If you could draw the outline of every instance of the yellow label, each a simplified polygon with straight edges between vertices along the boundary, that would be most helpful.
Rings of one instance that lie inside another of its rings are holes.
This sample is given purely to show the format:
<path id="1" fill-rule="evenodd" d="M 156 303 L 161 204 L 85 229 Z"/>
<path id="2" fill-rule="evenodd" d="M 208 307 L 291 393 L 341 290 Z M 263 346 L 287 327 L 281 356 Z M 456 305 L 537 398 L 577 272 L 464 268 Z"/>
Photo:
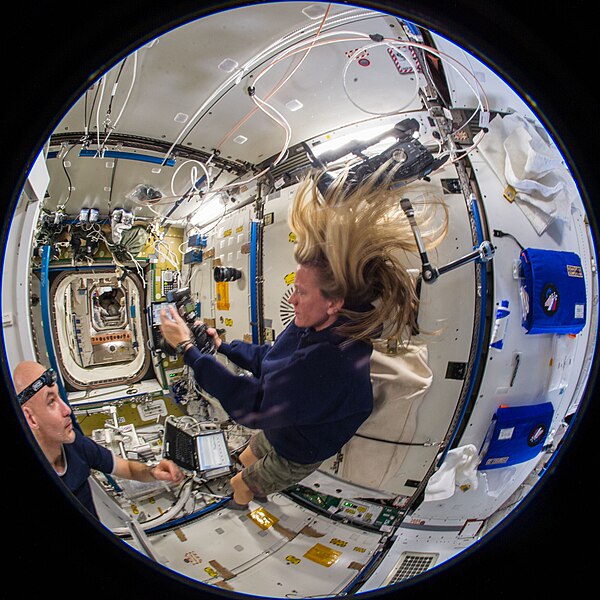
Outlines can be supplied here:
<path id="1" fill-rule="evenodd" d="M 279 519 L 261 507 L 251 512 L 248 516 L 250 519 L 256 523 L 261 529 L 265 530 L 267 529 L 279 521 Z"/>
<path id="2" fill-rule="evenodd" d="M 217 308 L 219 310 L 230 310 L 229 293 L 229 282 L 216 282 Z"/>
<path id="3" fill-rule="evenodd" d="M 296 243 L 297 239 L 296 234 L 292 232 L 290 232 L 288 237 L 288 241 L 291 243 Z"/>
<path id="4" fill-rule="evenodd" d="M 223 237 L 228 237 L 232 235 L 232 229 L 227 229 L 229 230 L 225 230 L 223 234 Z"/>
<path id="5" fill-rule="evenodd" d="M 229 318 L 225 318 L 224 322 L 225 326 L 232 327 L 233 325 L 233 319 Z"/>
<path id="6" fill-rule="evenodd" d="M 284 559 L 290 563 L 295 564 L 300 564 L 298 563 L 302 560 L 292 555 L 289 555 Z"/>
<path id="7" fill-rule="evenodd" d="M 329 567 L 336 563 L 342 553 L 318 543 L 304 554 L 304 557 L 326 567 Z"/>
<path id="8" fill-rule="evenodd" d="M 204 568 L 204 570 L 208 575 L 212 577 L 216 577 L 218 576 L 218 572 L 214 569 L 211 567 L 208 566 Z"/>
<path id="9" fill-rule="evenodd" d="M 292 285 L 295 281 L 295 272 L 292 272 L 284 276 L 284 281 L 286 284 L 287 285 Z"/>

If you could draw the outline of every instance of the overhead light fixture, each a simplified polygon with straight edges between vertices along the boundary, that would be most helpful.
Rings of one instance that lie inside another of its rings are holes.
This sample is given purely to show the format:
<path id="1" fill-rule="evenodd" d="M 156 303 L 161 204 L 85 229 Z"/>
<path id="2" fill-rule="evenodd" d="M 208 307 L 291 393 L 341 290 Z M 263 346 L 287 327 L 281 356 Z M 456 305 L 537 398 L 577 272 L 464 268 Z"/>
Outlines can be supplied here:
<path id="1" fill-rule="evenodd" d="M 303 105 L 299 100 L 295 99 L 293 99 L 286 103 L 285 105 L 287 109 L 293 112 L 298 110 L 303 107 Z"/>
<path id="2" fill-rule="evenodd" d="M 337 149 L 354 140 L 363 142 L 371 139 L 375 139 L 382 134 L 393 129 L 393 125 L 387 124 L 363 129 L 359 131 L 331 139 L 325 141 L 313 147 L 312 151 L 315 156 L 319 156 L 325 153 Z M 390 138 L 385 138 L 381 140 L 367 152 L 365 154 L 371 153 L 374 149 L 380 153 L 383 146 L 387 147 L 397 140 L 390 134 Z"/>
<path id="3" fill-rule="evenodd" d="M 189 115 L 184 113 L 179 113 L 175 114 L 174 121 L 180 123 L 184 123 L 188 121 Z"/>
<path id="4" fill-rule="evenodd" d="M 200 228 L 204 225 L 209 223 L 216 218 L 223 214 L 227 197 L 218 192 L 206 196 L 190 218 L 190 224 Z"/>
<path id="5" fill-rule="evenodd" d="M 248 139 L 248 138 L 242 135 L 237 135 L 232 141 L 238 144 L 242 144 L 245 143 Z"/>
<path id="6" fill-rule="evenodd" d="M 232 59 L 228 58 L 225 58 L 218 66 L 219 69 L 229 73 L 233 72 L 238 66 L 238 62 Z"/>
<path id="7" fill-rule="evenodd" d="M 319 5 L 313 4 L 303 8 L 301 12 L 310 19 L 314 20 L 322 18 L 325 14 L 325 8 Z"/>

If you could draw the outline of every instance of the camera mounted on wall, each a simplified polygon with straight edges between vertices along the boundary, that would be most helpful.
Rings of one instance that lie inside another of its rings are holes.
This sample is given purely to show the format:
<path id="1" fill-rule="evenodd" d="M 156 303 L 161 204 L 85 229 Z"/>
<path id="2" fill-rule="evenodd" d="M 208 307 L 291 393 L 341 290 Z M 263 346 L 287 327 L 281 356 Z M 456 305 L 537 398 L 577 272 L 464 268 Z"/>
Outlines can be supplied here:
<path id="1" fill-rule="evenodd" d="M 203 323 L 198 322 L 199 318 L 196 309 L 196 305 L 189 292 L 189 288 L 181 288 L 167 292 L 167 301 L 175 306 L 178 313 L 187 324 L 192 334 L 191 340 L 201 353 L 206 354 L 215 354 L 216 348 L 211 337 L 207 332 L 207 326 Z M 177 350 L 172 346 L 161 336 L 157 346 L 166 354 L 172 356 L 177 355 Z"/>
<path id="2" fill-rule="evenodd" d="M 213 275 L 215 282 L 229 282 L 236 281 L 242 277 L 242 271 L 233 267 L 228 267 L 216 266 L 213 270 Z"/>

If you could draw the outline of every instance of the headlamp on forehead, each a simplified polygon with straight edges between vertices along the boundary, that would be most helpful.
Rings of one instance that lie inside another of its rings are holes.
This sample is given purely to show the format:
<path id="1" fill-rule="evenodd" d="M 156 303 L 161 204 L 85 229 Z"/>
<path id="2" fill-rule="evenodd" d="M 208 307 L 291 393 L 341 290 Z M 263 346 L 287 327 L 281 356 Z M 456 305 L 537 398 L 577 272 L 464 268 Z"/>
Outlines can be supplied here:
<path id="1" fill-rule="evenodd" d="M 17 399 L 20 405 L 22 405 L 26 402 L 41 389 L 42 389 L 44 385 L 51 387 L 57 380 L 57 374 L 55 370 L 50 368 L 17 395 Z"/>

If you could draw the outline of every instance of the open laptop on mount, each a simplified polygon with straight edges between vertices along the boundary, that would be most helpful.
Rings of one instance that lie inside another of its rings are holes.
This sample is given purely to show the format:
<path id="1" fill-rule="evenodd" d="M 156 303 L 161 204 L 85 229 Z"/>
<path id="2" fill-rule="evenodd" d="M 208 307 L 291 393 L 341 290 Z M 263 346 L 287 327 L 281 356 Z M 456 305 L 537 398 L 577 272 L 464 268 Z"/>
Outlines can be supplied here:
<path id="1" fill-rule="evenodd" d="M 200 475 L 207 477 L 213 477 L 230 472 L 233 465 L 223 430 L 207 430 L 191 434 L 177 427 L 172 422 L 166 421 L 163 445 L 164 457 L 170 459 L 182 468 L 196 472 Z"/>

